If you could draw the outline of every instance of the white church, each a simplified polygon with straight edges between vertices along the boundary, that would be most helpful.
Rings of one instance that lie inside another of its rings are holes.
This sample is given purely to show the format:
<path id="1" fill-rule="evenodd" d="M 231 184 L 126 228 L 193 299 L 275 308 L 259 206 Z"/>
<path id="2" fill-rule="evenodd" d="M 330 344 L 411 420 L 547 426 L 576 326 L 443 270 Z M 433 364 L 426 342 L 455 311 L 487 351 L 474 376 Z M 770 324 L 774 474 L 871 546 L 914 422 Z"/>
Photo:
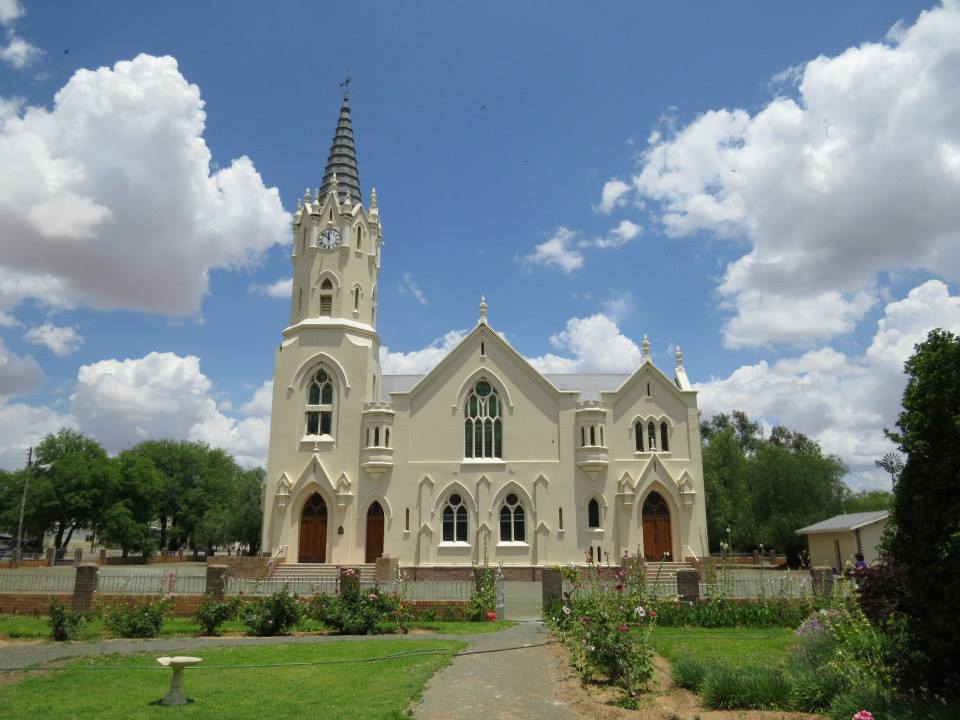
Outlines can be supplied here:
<path id="1" fill-rule="evenodd" d="M 707 545 L 697 396 L 687 378 L 679 348 L 669 375 L 652 363 L 645 337 L 641 365 L 631 374 L 588 373 L 542 374 L 493 329 L 482 299 L 474 329 L 426 375 L 383 375 L 379 362 L 380 340 L 377 330 L 378 282 L 385 238 L 375 189 L 363 203 L 349 105 L 345 96 L 320 190 L 298 202 L 293 221 L 293 286 L 289 321 L 276 352 L 262 549 L 285 564 L 361 565 L 383 556 L 398 558 L 400 566 L 455 575 L 486 559 L 518 572 L 556 564 L 617 561 L 626 551 L 642 553 L 648 560 L 683 560 L 700 556 Z"/>

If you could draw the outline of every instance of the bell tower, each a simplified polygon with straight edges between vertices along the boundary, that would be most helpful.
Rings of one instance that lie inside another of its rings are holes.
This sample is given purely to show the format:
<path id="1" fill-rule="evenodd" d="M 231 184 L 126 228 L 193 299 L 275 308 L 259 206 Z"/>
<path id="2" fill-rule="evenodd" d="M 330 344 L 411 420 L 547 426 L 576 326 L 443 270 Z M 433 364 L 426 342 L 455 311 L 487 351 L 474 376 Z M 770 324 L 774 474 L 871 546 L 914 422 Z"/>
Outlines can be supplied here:
<path id="1" fill-rule="evenodd" d="M 382 230 L 375 188 L 371 190 L 367 207 L 363 203 L 349 101 L 345 92 L 320 188 L 299 198 L 292 220 L 292 290 L 289 321 L 276 354 L 267 474 L 264 496 L 263 550 L 284 551 L 285 562 L 348 562 L 359 552 L 355 502 L 361 479 L 361 431 L 367 429 L 370 404 L 378 404 L 380 387 L 379 340 L 376 328 Z"/>

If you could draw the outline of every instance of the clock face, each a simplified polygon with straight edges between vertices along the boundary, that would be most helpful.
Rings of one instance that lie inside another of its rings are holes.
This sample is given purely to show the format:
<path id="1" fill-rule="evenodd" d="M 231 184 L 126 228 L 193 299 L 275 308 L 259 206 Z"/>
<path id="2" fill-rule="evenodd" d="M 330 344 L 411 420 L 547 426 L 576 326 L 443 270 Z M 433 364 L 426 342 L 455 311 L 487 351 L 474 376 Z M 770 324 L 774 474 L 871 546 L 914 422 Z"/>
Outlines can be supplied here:
<path id="1" fill-rule="evenodd" d="M 323 250 L 330 250 L 338 248 L 342 242 L 341 234 L 335 229 L 325 229 L 320 232 L 318 239 L 318 247 Z"/>

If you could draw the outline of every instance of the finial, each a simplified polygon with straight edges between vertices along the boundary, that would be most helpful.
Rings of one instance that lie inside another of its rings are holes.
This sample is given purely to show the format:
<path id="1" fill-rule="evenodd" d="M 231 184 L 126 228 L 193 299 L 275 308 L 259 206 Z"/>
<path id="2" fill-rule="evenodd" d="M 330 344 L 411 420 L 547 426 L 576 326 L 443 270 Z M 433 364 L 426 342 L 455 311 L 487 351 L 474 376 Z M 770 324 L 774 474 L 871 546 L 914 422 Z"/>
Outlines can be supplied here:
<path id="1" fill-rule="evenodd" d="M 344 80 L 338 85 L 343 91 L 343 95 L 344 99 L 348 98 L 349 94 L 349 86 L 352 81 L 352 77 L 348 74 Z"/>
<path id="2" fill-rule="evenodd" d="M 342 203 L 346 206 L 348 206 L 352 204 L 351 196 L 349 187 L 348 187 L 345 192 L 344 203 Z"/>
<path id="3" fill-rule="evenodd" d="M 683 365 L 683 354 L 680 346 L 677 346 L 675 350 L 675 364 L 677 368 L 681 368 Z"/>
<path id="4" fill-rule="evenodd" d="M 302 208 L 302 199 L 298 196 L 296 206 L 299 212 Z"/>
<path id="5" fill-rule="evenodd" d="M 478 324 L 487 324 L 487 311 L 488 307 L 484 297 L 482 294 L 479 306 L 479 317 Z"/>
<path id="6" fill-rule="evenodd" d="M 305 204 L 309 203 L 310 201 L 310 189 L 306 188 L 304 193 L 303 200 Z"/>
<path id="7" fill-rule="evenodd" d="M 314 195 L 314 202 L 318 204 L 320 204 L 319 203 L 321 199 L 320 192 L 320 188 L 315 188 Z"/>
<path id="8" fill-rule="evenodd" d="M 370 204 L 370 209 L 372 210 L 377 209 L 378 205 L 377 204 L 377 195 L 375 187 L 371 189 Z"/>
<path id="9" fill-rule="evenodd" d="M 336 192 L 338 183 L 337 176 L 335 172 L 332 174 L 331 185 L 331 191 Z"/>
<path id="10" fill-rule="evenodd" d="M 644 334 L 642 342 L 642 361 L 649 361 L 650 357 L 650 343 L 646 334 Z"/>

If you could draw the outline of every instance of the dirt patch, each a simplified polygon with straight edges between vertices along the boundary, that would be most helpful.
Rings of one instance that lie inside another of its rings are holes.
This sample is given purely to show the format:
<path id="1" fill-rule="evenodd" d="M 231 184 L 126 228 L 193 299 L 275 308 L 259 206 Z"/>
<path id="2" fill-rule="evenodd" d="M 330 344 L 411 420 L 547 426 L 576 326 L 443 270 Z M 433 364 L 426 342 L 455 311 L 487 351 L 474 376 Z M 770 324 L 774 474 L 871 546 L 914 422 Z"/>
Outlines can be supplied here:
<path id="1" fill-rule="evenodd" d="M 654 656 L 654 674 L 649 690 L 638 697 L 639 710 L 630 710 L 618 707 L 614 704 L 624 693 L 618 688 L 600 684 L 585 685 L 570 663 L 568 650 L 563 644 L 558 643 L 549 647 L 554 660 L 557 685 L 560 697 L 582 717 L 598 720 L 824 720 L 824 716 L 780 711 L 720 711 L 705 709 L 696 695 L 675 685 L 671 678 L 669 662 L 660 656 Z"/>
<path id="2" fill-rule="evenodd" d="M 14 685 L 31 677 L 38 677 L 48 674 L 50 671 L 62 668 L 66 664 L 67 660 L 58 660 L 43 664 L 43 667 L 24 671 L 0 672 L 0 688 Z"/>

